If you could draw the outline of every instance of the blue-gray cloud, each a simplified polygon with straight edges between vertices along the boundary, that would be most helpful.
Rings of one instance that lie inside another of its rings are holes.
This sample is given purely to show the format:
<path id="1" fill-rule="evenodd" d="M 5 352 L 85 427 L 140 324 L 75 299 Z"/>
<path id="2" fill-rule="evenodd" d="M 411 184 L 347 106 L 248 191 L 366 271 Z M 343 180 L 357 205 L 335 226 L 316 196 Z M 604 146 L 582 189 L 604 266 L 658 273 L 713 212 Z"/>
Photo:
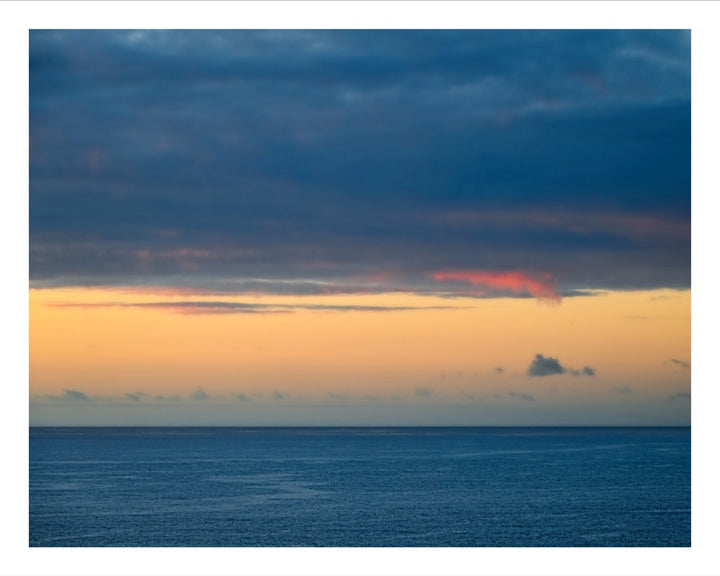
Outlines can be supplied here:
<path id="1" fill-rule="evenodd" d="M 86 402 L 109 401 L 115 400 L 118 398 L 90 396 L 80 390 L 72 389 L 65 389 L 62 394 L 47 394 L 35 395 L 30 397 L 31 402 L 54 402 L 58 401 L 63 402 L 72 402 L 77 401 Z"/>
<path id="2" fill-rule="evenodd" d="M 689 369 L 690 365 L 688 362 L 683 361 L 676 359 L 671 359 L 670 362 L 674 365 L 678 367 L 683 370 L 685 370 Z"/>
<path id="3" fill-rule="evenodd" d="M 508 392 L 508 396 L 512 398 L 516 398 L 521 399 L 527 401 L 535 401 L 535 397 L 531 395 L 523 393 L 517 393 L 513 391 L 509 391 L 511 392 Z"/>
<path id="4" fill-rule="evenodd" d="M 90 400 L 90 398 L 84 393 L 80 391 L 72 389 L 64 390 L 64 394 L 59 398 L 66 400 Z"/>
<path id="5" fill-rule="evenodd" d="M 538 271 L 553 275 L 560 295 L 588 288 L 690 287 L 690 31 L 665 30 L 465 31 L 131 31 L 31 30 L 30 35 L 30 275 L 32 285 L 134 285 L 183 284 L 216 286 L 228 280 L 263 281 L 266 291 L 323 290 L 323 282 L 334 282 L 339 290 L 439 289 L 429 273 L 439 270 Z M 397 275 L 373 282 L 354 281 L 388 272 Z"/>
<path id="6" fill-rule="evenodd" d="M 596 373 L 596 369 L 589 366 L 584 366 L 581 370 L 567 367 L 561 364 L 557 358 L 547 357 L 541 354 L 536 354 L 527 371 L 527 375 L 534 377 L 542 377 L 559 374 L 569 374 L 576 377 L 581 375 L 594 377 Z"/>
<path id="7" fill-rule="evenodd" d="M 429 388 L 423 387 L 416 389 L 415 394 L 417 396 L 425 398 L 429 398 L 433 396 L 434 394 L 433 390 Z"/>
<path id="8" fill-rule="evenodd" d="M 672 401 L 689 401 L 691 398 L 691 394 L 688 392 L 677 392 L 679 393 L 675 393 L 668 395 L 667 400 Z"/>
<path id="9" fill-rule="evenodd" d="M 169 401 L 174 402 L 179 402 L 182 398 L 178 395 L 156 395 L 153 399 L 159 402 Z"/>
<path id="10" fill-rule="evenodd" d="M 200 388 L 198 388 L 198 389 L 191 394 L 190 394 L 189 398 L 193 400 L 204 400 L 208 398 L 209 398 L 209 396 L 205 391 Z"/>
<path id="11" fill-rule="evenodd" d="M 86 309 L 119 307 L 124 308 L 152 308 L 189 314 L 272 314 L 293 312 L 298 310 L 344 312 L 352 311 L 375 312 L 389 312 L 415 310 L 436 310 L 459 309 L 459 307 L 449 306 L 386 306 L 364 305 L 298 304 L 271 304 L 221 301 L 199 301 L 190 301 L 124 302 L 120 301 L 87 303 L 77 302 L 62 302 L 50 303 L 49 306 L 59 308 L 82 308 Z"/>
<path id="12" fill-rule="evenodd" d="M 620 394 L 627 395 L 631 395 L 632 391 L 629 387 L 625 386 L 623 387 L 616 387 L 615 386 L 614 391 Z"/>
<path id="13" fill-rule="evenodd" d="M 528 375 L 535 377 L 543 377 L 558 374 L 562 374 L 566 372 L 566 368 L 562 366 L 557 358 L 546 357 L 541 354 L 536 354 L 527 371 Z"/>

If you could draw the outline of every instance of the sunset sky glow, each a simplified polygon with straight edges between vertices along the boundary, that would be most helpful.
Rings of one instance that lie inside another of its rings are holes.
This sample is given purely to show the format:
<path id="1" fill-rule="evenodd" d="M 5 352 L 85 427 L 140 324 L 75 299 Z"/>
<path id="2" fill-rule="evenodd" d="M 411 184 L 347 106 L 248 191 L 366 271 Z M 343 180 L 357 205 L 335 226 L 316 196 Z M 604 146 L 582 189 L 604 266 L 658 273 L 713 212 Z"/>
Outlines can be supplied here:
<path id="1" fill-rule="evenodd" d="M 30 424 L 43 425 L 690 425 L 690 32 L 681 30 L 447 31 L 132 31 L 30 31 Z"/>

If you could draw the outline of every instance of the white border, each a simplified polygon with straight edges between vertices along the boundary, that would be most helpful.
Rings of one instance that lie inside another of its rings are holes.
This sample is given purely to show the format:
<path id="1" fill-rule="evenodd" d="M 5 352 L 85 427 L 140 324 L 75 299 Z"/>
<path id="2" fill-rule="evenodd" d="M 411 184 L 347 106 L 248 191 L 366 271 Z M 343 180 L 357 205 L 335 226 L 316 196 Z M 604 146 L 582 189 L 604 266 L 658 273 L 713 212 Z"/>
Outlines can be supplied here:
<path id="1" fill-rule="evenodd" d="M 3 574 L 113 575 L 118 574 L 338 574 L 531 574 L 584 575 L 607 574 L 720 574 L 720 563 L 713 526 L 718 516 L 715 456 L 717 394 L 712 361 L 716 345 L 712 340 L 717 318 L 714 302 L 715 273 L 714 196 L 718 191 L 718 122 L 715 108 L 720 99 L 716 69 L 720 47 L 717 25 L 720 20 L 720 5 L 712 2 L 247 2 L 1 2 L 0 7 L 0 70 L 3 76 L 0 115 L 3 172 L 2 201 L 3 254 L 12 267 L 3 284 L 6 317 L 3 349 L 12 363 L 5 380 L 2 422 L 3 475 L 0 568 Z M 28 549 L 27 462 L 27 84 L 28 28 L 364 28 L 692 28 L 693 55 L 693 528 L 691 549 L 297 549 L 99 549 L 70 550 Z"/>

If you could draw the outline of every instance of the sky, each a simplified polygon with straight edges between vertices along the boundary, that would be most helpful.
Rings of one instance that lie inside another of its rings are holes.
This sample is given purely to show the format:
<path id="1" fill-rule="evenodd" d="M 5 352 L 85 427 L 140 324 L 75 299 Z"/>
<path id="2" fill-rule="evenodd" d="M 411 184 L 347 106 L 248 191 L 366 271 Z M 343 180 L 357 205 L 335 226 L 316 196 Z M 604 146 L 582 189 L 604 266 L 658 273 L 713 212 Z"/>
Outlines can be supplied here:
<path id="1" fill-rule="evenodd" d="M 689 425 L 691 388 L 690 305 L 691 242 L 690 37 L 689 30 L 152 30 L 31 30 L 29 34 L 29 247 L 30 425 Z"/>

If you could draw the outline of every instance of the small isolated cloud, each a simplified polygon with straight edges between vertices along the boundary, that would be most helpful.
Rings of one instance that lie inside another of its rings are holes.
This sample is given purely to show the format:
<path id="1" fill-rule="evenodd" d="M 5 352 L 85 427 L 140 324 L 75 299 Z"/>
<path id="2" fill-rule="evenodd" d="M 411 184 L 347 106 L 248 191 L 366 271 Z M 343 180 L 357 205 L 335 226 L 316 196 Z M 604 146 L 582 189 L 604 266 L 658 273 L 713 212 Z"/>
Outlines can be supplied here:
<path id="1" fill-rule="evenodd" d="M 86 394 L 82 392 L 77 390 L 69 389 L 70 390 L 65 390 L 63 395 L 61 398 L 65 400 L 91 400 Z"/>
<path id="2" fill-rule="evenodd" d="M 343 400 L 347 399 L 347 395 L 332 392 L 328 392 L 327 395 L 330 398 L 338 400 Z"/>
<path id="3" fill-rule="evenodd" d="M 682 370 L 686 370 L 690 368 L 690 364 L 687 362 L 682 361 L 677 359 L 671 359 L 670 362 L 676 366 L 677 366 Z"/>
<path id="4" fill-rule="evenodd" d="M 631 395 L 632 391 L 629 387 L 625 386 L 626 387 L 615 387 L 614 390 L 615 392 L 626 395 Z"/>
<path id="5" fill-rule="evenodd" d="M 672 394 L 667 397 L 668 400 L 671 401 L 686 400 L 690 400 L 692 395 L 688 392 L 677 392 L 679 393 Z"/>
<path id="6" fill-rule="evenodd" d="M 504 371 L 503 367 L 499 366 L 494 368 L 494 372 L 498 374 L 502 374 Z"/>
<path id="7" fill-rule="evenodd" d="M 541 354 L 536 354 L 527 371 L 528 375 L 535 377 L 543 377 L 558 374 L 562 374 L 566 372 L 566 368 L 562 366 L 557 358 L 545 357 Z"/>
<path id="8" fill-rule="evenodd" d="M 204 400 L 208 398 L 209 396 L 205 391 L 199 388 L 188 397 L 193 400 Z"/>
<path id="9" fill-rule="evenodd" d="M 139 394 L 131 393 L 126 393 L 124 397 L 134 402 L 138 402 L 141 401 L 141 397 Z"/>
<path id="10" fill-rule="evenodd" d="M 535 377 L 541 377 L 558 374 L 569 374 L 575 377 L 583 375 L 594 377 L 596 373 L 596 369 L 592 367 L 588 366 L 583 367 L 582 370 L 566 367 L 561 364 L 557 358 L 546 357 L 541 354 L 536 354 L 527 371 L 528 375 Z"/>
<path id="11" fill-rule="evenodd" d="M 240 401 L 251 401 L 251 399 L 248 395 L 241 393 L 239 393 L 235 395 L 235 398 Z"/>
<path id="12" fill-rule="evenodd" d="M 273 397 L 277 400 L 282 400 L 286 398 L 286 395 L 278 391 L 275 391 Z"/>
<path id="13" fill-rule="evenodd" d="M 528 401 L 535 401 L 535 397 L 532 396 L 528 394 L 522 393 L 517 393 L 513 391 L 511 391 L 507 393 L 509 397 L 516 398 Z"/>
<path id="14" fill-rule="evenodd" d="M 432 396 L 434 392 L 430 389 L 426 388 L 420 388 L 416 389 L 415 394 L 417 396 L 428 398 Z"/>

